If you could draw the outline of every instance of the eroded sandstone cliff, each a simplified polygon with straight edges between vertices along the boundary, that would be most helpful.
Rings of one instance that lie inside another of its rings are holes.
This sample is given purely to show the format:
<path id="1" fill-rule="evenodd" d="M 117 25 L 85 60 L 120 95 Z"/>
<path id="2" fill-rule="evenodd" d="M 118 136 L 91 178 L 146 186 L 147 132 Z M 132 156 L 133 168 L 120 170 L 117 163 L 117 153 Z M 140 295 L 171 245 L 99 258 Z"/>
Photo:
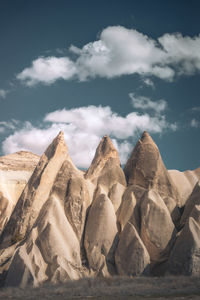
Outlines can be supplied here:
<path id="1" fill-rule="evenodd" d="M 90 167 L 86 172 L 77 169 L 70 157 L 62 132 L 61 131 L 41 157 L 27 152 L 21 152 L 0 158 L 0 232 L 0 273 L 1 285 L 19 285 L 24 286 L 28 284 L 37 286 L 47 281 L 54 283 L 85 277 L 121 275 L 160 275 L 169 274 L 200 275 L 200 182 L 200 170 L 182 172 L 176 171 L 168 171 L 165 167 L 158 148 L 148 133 L 144 132 L 134 149 L 123 170 L 121 167 L 118 153 L 108 135 L 102 138 Z"/>

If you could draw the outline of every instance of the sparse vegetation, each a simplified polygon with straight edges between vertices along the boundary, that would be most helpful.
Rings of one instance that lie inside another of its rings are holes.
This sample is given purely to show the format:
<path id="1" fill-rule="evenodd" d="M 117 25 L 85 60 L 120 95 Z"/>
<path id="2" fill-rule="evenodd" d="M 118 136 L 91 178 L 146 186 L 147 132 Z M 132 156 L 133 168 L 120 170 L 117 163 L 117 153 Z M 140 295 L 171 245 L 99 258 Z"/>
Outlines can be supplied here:
<path id="1" fill-rule="evenodd" d="M 198 277 L 173 277 L 160 277 L 159 278 L 153 277 L 120 277 L 98 278 L 86 278 L 76 281 L 67 281 L 66 283 L 59 285 L 53 285 L 45 284 L 42 286 L 37 288 L 27 287 L 25 289 L 19 288 L 6 288 L 0 289 L 0 299 L 57 299 L 78 299 L 83 300 L 88 299 L 98 299 L 109 300 L 120 299 L 124 300 L 155 299 L 200 299 L 200 281 Z"/>

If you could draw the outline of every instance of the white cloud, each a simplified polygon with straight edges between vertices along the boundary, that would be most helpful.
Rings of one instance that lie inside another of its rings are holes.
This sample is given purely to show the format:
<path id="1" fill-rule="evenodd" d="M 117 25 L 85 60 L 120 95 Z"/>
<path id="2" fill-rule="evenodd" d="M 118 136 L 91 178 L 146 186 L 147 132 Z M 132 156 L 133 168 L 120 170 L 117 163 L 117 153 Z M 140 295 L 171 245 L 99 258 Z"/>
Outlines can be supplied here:
<path id="1" fill-rule="evenodd" d="M 53 83 L 57 80 L 59 79 L 63 79 L 67 80 L 72 78 L 76 72 L 75 66 L 74 64 L 69 58 L 65 57 L 59 57 L 61 58 L 53 57 L 40 57 L 32 62 L 32 66 L 29 68 L 24 69 L 21 73 L 17 75 L 17 78 L 25 82 L 27 86 L 32 86 L 40 82 L 44 83 L 45 84 L 49 84 Z"/>
<path id="2" fill-rule="evenodd" d="M 168 124 L 164 115 L 156 115 L 152 117 L 148 114 L 143 114 L 141 115 L 136 112 L 132 112 L 123 117 L 112 111 L 110 107 L 94 106 L 90 106 L 86 107 L 83 107 L 71 109 L 66 109 L 55 111 L 46 115 L 44 119 L 41 123 L 41 128 L 35 127 L 27 121 L 20 130 L 15 130 L 13 134 L 9 136 L 4 140 L 2 149 L 5 154 L 15 152 L 24 149 L 40 154 L 42 154 L 45 149 L 51 142 L 61 129 L 64 133 L 71 157 L 77 166 L 85 168 L 89 166 L 102 136 L 106 134 L 110 135 L 119 151 L 122 164 L 126 161 L 132 147 L 131 141 L 136 141 L 138 134 L 147 129 L 151 133 L 161 133 L 165 130 L 174 130 L 174 124 Z"/>
<path id="3" fill-rule="evenodd" d="M 132 104 L 134 108 L 142 110 L 142 111 L 151 110 L 159 114 L 167 109 L 167 102 L 164 100 L 153 101 L 149 98 L 144 96 L 138 96 L 133 93 L 130 93 L 129 95 L 131 99 Z"/>
<path id="4" fill-rule="evenodd" d="M 133 29 L 128 29 L 121 26 L 112 26 L 104 29 L 101 33 L 98 40 L 87 44 L 80 48 L 73 45 L 69 48 L 72 53 L 77 56 L 73 60 L 68 57 L 44 57 L 34 60 L 31 67 L 25 69 L 16 77 L 29 85 L 33 85 L 39 82 L 50 84 L 59 79 L 71 80 L 69 79 L 77 78 L 82 81 L 92 78 L 99 77 L 111 78 L 124 75 L 137 74 L 141 75 L 142 77 L 155 76 L 165 80 L 172 81 L 175 75 L 187 74 L 190 75 L 200 70 L 200 36 L 192 37 L 184 37 L 180 34 L 165 34 L 156 40 L 154 40 L 147 36 Z"/>
<path id="5" fill-rule="evenodd" d="M 200 124 L 196 119 L 192 119 L 190 124 L 192 128 L 193 127 L 194 128 L 198 128 Z"/>
<path id="6" fill-rule="evenodd" d="M 177 33 L 175 34 L 165 34 L 161 37 L 158 40 L 167 54 L 166 59 L 166 64 L 174 65 L 175 64 L 178 69 L 180 74 L 186 74 L 191 75 L 200 70 L 200 35 L 193 37 L 185 36 L 184 38 L 181 33 Z"/>
<path id="7" fill-rule="evenodd" d="M 143 78 L 143 82 L 145 85 L 150 87 L 154 89 L 155 87 L 154 83 L 151 79 L 147 78 Z"/>
<path id="8" fill-rule="evenodd" d="M 102 136 L 106 134 L 110 135 L 119 139 L 126 139 L 135 135 L 135 132 L 138 130 L 142 131 L 146 129 L 153 133 L 160 132 L 166 127 L 166 129 L 169 125 L 166 121 L 164 116 L 155 116 L 151 117 L 150 115 L 146 113 L 141 115 L 137 112 L 132 112 L 123 117 L 113 112 L 110 107 L 94 106 L 89 106 L 87 107 L 83 107 L 67 110 L 66 109 L 55 111 L 46 115 L 45 120 L 46 121 L 57 123 L 63 122 L 72 126 L 75 126 L 76 129 L 84 131 L 90 134 L 98 134 L 98 136 Z"/>
<path id="9" fill-rule="evenodd" d="M 19 121 L 18 121 L 14 119 L 10 120 L 12 121 L 0 121 L 0 133 L 3 133 L 7 130 L 14 130 L 16 129 L 18 124 L 19 124 Z"/>
<path id="10" fill-rule="evenodd" d="M 5 98 L 8 92 L 7 90 L 1 89 L 0 90 L 0 98 Z"/>
<path id="11" fill-rule="evenodd" d="M 74 47 L 70 47 L 71 51 L 77 54 L 78 58 L 76 62 L 77 68 L 80 72 L 80 79 L 84 80 L 90 77 L 95 77 L 97 76 L 110 78 L 127 74 L 151 74 L 158 73 L 157 68 L 153 66 L 164 58 L 165 54 L 162 50 L 157 47 L 155 41 L 142 34 L 135 30 L 127 29 L 120 26 L 112 26 L 114 27 L 109 27 L 103 30 L 98 41 L 87 44 L 81 49 Z M 167 77 L 172 75 L 167 73 L 163 67 L 163 73 L 162 77 Z"/>

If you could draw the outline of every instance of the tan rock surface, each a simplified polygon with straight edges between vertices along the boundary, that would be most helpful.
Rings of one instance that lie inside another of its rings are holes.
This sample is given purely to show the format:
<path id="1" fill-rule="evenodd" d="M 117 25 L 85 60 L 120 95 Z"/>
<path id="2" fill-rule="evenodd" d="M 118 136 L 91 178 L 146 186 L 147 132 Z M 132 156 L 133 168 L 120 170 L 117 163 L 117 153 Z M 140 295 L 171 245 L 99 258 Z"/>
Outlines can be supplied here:
<path id="1" fill-rule="evenodd" d="M 6 285 L 19 285 L 24 286 L 31 282 L 35 287 L 45 281 L 50 281 L 54 283 L 63 282 L 70 279 L 77 279 L 82 277 L 83 272 L 81 263 L 79 242 L 72 228 L 65 215 L 63 204 L 55 196 L 51 196 L 42 208 L 39 216 L 32 230 L 23 245 L 18 248 L 12 260 L 6 280 Z"/>
<path id="2" fill-rule="evenodd" d="M 200 205 L 195 205 L 184 227 L 178 236 L 175 244 L 171 253 L 169 261 L 169 267 L 170 273 L 178 275 L 186 275 L 199 276 L 200 272 Z"/>
<path id="3" fill-rule="evenodd" d="M 144 132 L 141 138 L 136 145 L 131 155 L 124 168 L 124 172 L 128 183 L 128 185 L 138 185 L 146 189 L 153 189 L 157 191 L 163 199 L 163 200 L 167 199 L 166 204 L 169 210 L 172 215 L 174 223 L 177 224 L 179 220 L 180 216 L 177 207 L 179 204 L 179 197 L 178 192 L 163 162 L 158 148 L 148 133 Z"/>
<path id="4" fill-rule="evenodd" d="M 144 194 L 147 190 L 137 185 L 131 185 L 126 188 L 122 198 L 121 204 L 118 210 L 117 219 L 118 229 L 120 233 L 124 228 L 128 221 L 132 223 L 138 231 L 139 233 L 140 231 L 140 222 L 141 224 L 140 215 L 140 205 L 143 198 Z"/>
<path id="5" fill-rule="evenodd" d="M 104 136 L 101 141 L 96 150 L 96 152 L 93 160 L 90 166 L 85 175 L 86 180 L 88 177 L 91 181 L 95 181 L 101 172 L 105 165 L 108 160 L 112 158 L 116 161 L 116 163 L 120 165 L 119 155 L 117 151 L 113 145 L 111 140 L 108 136 Z"/>
<path id="6" fill-rule="evenodd" d="M 180 226 L 183 227 L 189 217 L 195 205 L 200 205 L 200 182 L 197 182 L 191 194 L 186 202 L 182 217 L 181 216 Z"/>
<path id="7" fill-rule="evenodd" d="M 9 246 L 14 243 L 20 242 L 31 229 L 39 213 L 41 208 L 45 202 L 48 198 L 56 176 L 64 161 L 68 158 L 67 147 L 65 143 L 63 134 L 61 131 L 59 134 L 41 157 L 39 163 L 38 163 L 23 192 L 19 199 L 17 204 L 3 232 L 1 238 L 1 243 L 0 247 L 3 249 Z"/>
<path id="8" fill-rule="evenodd" d="M 147 132 L 144 132 L 141 138 L 136 145 L 131 155 L 124 168 L 124 171 L 129 185 L 133 184 L 138 185 L 144 188 L 149 189 L 153 188 L 159 191 L 161 197 L 166 197 L 168 196 L 177 199 L 178 195 L 175 187 L 165 167 L 161 157 L 157 146 Z"/>
<path id="9" fill-rule="evenodd" d="M 122 200 L 122 196 L 126 188 L 125 187 L 125 186 L 117 182 L 118 183 L 115 183 L 112 187 L 109 192 L 109 195 L 108 195 L 114 207 L 114 208 L 116 214 L 120 206 Z"/>
<path id="10" fill-rule="evenodd" d="M 34 170 L 39 160 L 39 156 L 36 155 L 30 152 L 25 151 L 21 151 L 16 153 L 7 155 L 0 158 L 0 234 L 8 221 L 13 210 L 23 190 Z"/>
<path id="11" fill-rule="evenodd" d="M 9 171 L 28 171 L 32 172 L 33 170 L 33 168 L 35 168 L 40 158 L 39 156 L 33 153 L 26 151 L 20 151 L 15 153 L 0 157 L 0 170 Z"/>
<path id="12" fill-rule="evenodd" d="M 96 185 L 100 185 L 103 187 L 107 194 L 108 194 L 113 185 L 118 182 L 123 185 L 126 186 L 126 180 L 122 169 L 121 168 L 118 151 L 117 151 L 113 145 L 111 140 L 108 136 L 104 136 L 101 141 L 97 148 L 94 158 L 90 166 L 85 175 L 85 179 L 89 179 Z"/>
<path id="13" fill-rule="evenodd" d="M 170 170 L 168 171 L 172 180 L 178 191 L 180 198 L 180 205 L 181 207 L 184 206 L 193 189 L 196 184 L 200 179 L 200 168 L 197 169 L 192 171 L 188 170 L 188 171 L 181 172 L 177 170 Z"/>
<path id="14" fill-rule="evenodd" d="M 176 231 L 170 215 L 168 210 L 164 202 L 158 193 L 154 190 L 150 190 L 146 195 L 141 205 L 141 237 L 146 247 L 151 259 L 152 264 L 153 263 L 165 260 L 168 257 L 170 248 L 168 249 L 170 243 L 173 238 Z"/>
<path id="15" fill-rule="evenodd" d="M 132 224 L 128 222 L 120 235 L 119 242 L 115 254 L 115 260 L 117 271 L 119 275 L 128 275 L 130 276 L 145 275 L 149 274 L 150 257 L 144 245 L 135 228 Z"/>
<path id="16" fill-rule="evenodd" d="M 89 193 L 87 185 L 84 180 L 84 178 L 80 177 L 76 176 L 78 177 L 72 177 L 69 181 L 67 194 L 65 202 L 65 213 L 71 225 L 79 240 L 80 241 L 82 241 L 85 224 L 86 216 L 89 206 L 90 205 L 92 200 Z"/>
<path id="17" fill-rule="evenodd" d="M 114 263 L 114 252 L 117 233 L 116 218 L 114 208 L 109 198 L 104 194 L 100 194 L 93 202 L 89 212 L 87 221 L 86 226 L 84 244 L 85 248 L 90 269 L 97 274 L 107 275 L 112 272 L 112 270 Z"/>
<path id="18" fill-rule="evenodd" d="M 108 136 L 103 137 L 97 149 L 93 162 L 86 173 L 77 169 L 73 163 L 68 153 L 63 134 L 59 134 L 44 153 L 24 189 L 1 236 L 0 253 L 0 281 L 6 279 L 6 285 L 18 285 L 25 286 L 30 283 L 36 286 L 46 281 L 56 283 L 85 276 L 108 276 L 116 274 L 116 268 L 120 275 L 134 275 L 147 274 L 150 270 L 152 274 L 163 274 L 168 269 L 173 273 L 172 264 L 176 265 L 181 274 L 195 274 L 200 273 L 199 262 L 200 208 L 195 204 L 199 204 L 200 187 L 198 183 L 186 203 L 181 225 L 185 225 L 180 233 L 176 234 L 174 224 L 179 226 L 180 215 L 179 211 L 190 188 L 196 181 L 200 175 L 200 169 L 184 172 L 184 176 L 176 172 L 167 171 L 163 163 L 158 149 L 148 133 L 144 132 L 125 167 L 126 180 L 120 165 L 118 153 Z M 21 152 L 9 158 L 10 164 L 17 160 L 16 165 L 6 169 L 6 159 L 2 164 L 0 159 L 0 176 L 4 172 L 7 176 L 5 181 L 0 179 L 0 211 L 3 216 L 7 215 L 7 208 L 11 200 L 12 188 L 8 187 L 9 180 L 13 178 L 26 179 L 31 164 L 27 163 L 27 170 L 24 170 Z M 3 181 L 7 185 L 9 197 L 5 197 L 6 189 L 1 188 Z M 180 197 L 177 189 L 181 190 L 181 185 L 184 181 L 186 186 Z M 30 162 L 31 154 L 27 153 L 24 159 Z M 7 222 L 0 219 L 1 227 Z M 181 258 L 181 247 L 185 249 Z M 173 181 L 178 177 L 176 184 L 177 190 Z M 33 155 L 33 162 L 38 159 Z"/>

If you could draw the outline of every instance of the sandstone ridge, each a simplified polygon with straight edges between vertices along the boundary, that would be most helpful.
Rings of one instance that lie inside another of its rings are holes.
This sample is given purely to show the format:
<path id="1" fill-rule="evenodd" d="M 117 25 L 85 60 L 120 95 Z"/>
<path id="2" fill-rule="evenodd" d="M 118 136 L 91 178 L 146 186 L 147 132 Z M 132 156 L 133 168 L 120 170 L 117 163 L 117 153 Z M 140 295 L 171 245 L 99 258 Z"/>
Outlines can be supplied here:
<path id="1" fill-rule="evenodd" d="M 108 136 L 104 136 L 100 142 L 91 165 L 86 172 L 79 170 L 72 161 L 62 132 L 55 138 L 41 157 L 26 151 L 17 152 L 0 158 L 0 286 L 24 286 L 29 285 L 38 286 L 45 282 L 57 283 L 87 277 L 122 275 L 134 276 L 143 275 L 149 276 L 154 275 L 176 274 L 200 276 L 200 169 L 182 172 L 175 170 L 167 171 L 158 148 L 149 134 L 145 131 L 134 148 L 123 170 L 121 166 L 118 152 Z"/>

